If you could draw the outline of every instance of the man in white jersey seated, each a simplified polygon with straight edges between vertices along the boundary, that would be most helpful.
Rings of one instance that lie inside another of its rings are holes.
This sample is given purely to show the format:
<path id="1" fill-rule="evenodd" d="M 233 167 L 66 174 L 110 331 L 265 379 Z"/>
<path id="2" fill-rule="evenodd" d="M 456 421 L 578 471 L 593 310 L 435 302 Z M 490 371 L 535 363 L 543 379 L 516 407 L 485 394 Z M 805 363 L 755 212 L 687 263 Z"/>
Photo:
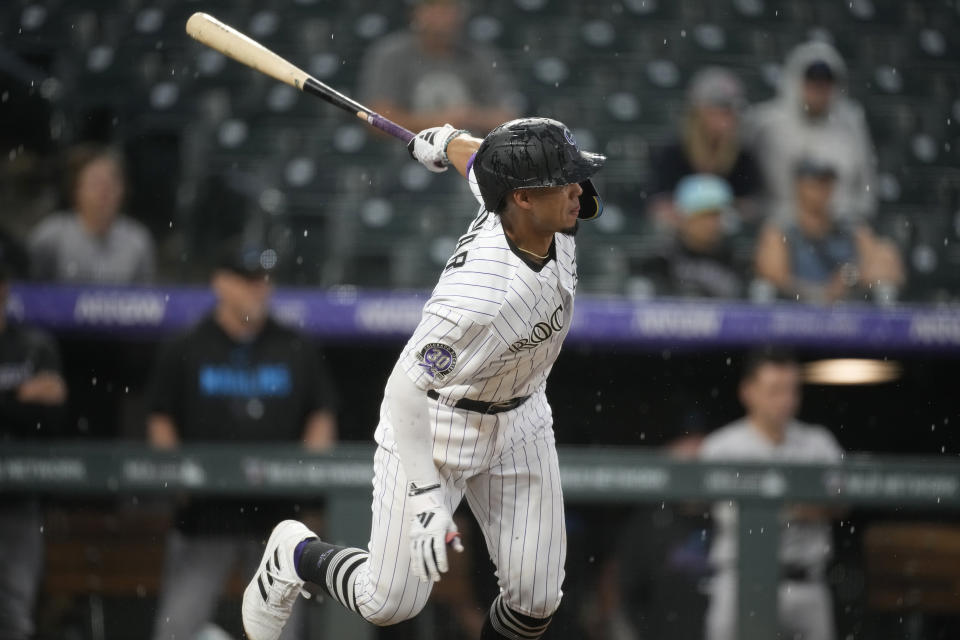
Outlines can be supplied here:
<path id="1" fill-rule="evenodd" d="M 764 461 L 790 463 L 837 463 L 843 458 L 843 451 L 830 431 L 823 427 L 804 423 L 796 419 L 801 397 L 800 367 L 789 353 L 768 348 L 749 354 L 740 387 L 740 398 L 747 412 L 745 417 L 713 432 L 704 440 L 700 450 L 700 459 L 716 461 Z M 831 596 L 825 580 L 825 569 L 832 552 L 831 510 L 809 505 L 791 505 L 781 514 L 780 551 L 781 579 L 778 598 L 778 608 L 782 637 L 794 640 L 832 640 L 835 634 Z M 715 504 L 713 541 L 710 552 L 710 563 L 714 571 L 706 620 L 706 640 L 737 640 L 737 556 L 737 509 L 731 502 Z"/>
<path id="2" fill-rule="evenodd" d="M 571 324 L 577 277 L 574 236 L 580 219 L 597 218 L 603 206 L 589 177 L 602 166 L 605 157 L 581 151 L 567 126 L 547 118 L 525 118 L 502 124 L 481 141 L 448 125 L 421 131 L 410 144 L 411 154 L 429 169 L 442 172 L 451 164 L 468 180 L 480 204 L 479 212 L 459 241 L 424 309 L 419 323 L 387 381 L 375 440 L 373 517 L 368 548 L 339 547 L 324 542 L 298 521 L 285 521 L 274 527 L 258 570 L 243 595 L 242 616 L 250 640 L 276 640 L 305 581 L 315 583 L 334 600 L 376 625 L 391 625 L 415 616 L 425 605 L 433 585 L 448 568 L 447 547 L 463 550 L 452 515 L 464 496 L 480 526 L 497 575 L 500 592 L 488 612 L 481 639 L 535 640 L 545 632 L 562 596 L 566 542 L 563 503 L 550 407 L 545 397 L 545 382 Z"/>

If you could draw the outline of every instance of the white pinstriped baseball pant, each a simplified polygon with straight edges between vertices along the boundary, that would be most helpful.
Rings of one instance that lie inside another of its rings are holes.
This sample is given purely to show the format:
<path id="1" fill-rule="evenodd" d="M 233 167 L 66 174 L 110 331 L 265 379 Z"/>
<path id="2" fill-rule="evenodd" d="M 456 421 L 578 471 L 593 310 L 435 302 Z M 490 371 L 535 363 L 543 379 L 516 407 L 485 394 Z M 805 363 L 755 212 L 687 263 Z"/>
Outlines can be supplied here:
<path id="1" fill-rule="evenodd" d="M 566 549 L 566 534 L 563 503 L 550 408 L 541 390 L 513 411 L 490 415 L 456 409 L 431 400 L 434 435 L 433 454 L 441 476 L 445 502 L 452 514 L 464 497 L 480 525 L 494 565 L 503 601 L 514 611 L 537 618 L 548 618 L 560 604 Z M 406 511 L 406 479 L 398 458 L 385 402 L 377 430 L 371 531 L 368 562 L 357 571 L 354 589 L 358 610 L 365 619 L 378 625 L 394 624 L 415 616 L 425 606 L 433 583 L 423 583 L 411 573 L 408 534 L 411 513 Z"/>

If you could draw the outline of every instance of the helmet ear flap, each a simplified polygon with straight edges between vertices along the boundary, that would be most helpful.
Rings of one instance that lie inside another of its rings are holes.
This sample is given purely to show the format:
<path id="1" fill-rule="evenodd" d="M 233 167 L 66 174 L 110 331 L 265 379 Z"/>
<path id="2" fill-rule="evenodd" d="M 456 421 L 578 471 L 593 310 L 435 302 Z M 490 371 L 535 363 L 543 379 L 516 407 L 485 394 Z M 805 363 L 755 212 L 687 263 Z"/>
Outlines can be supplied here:
<path id="1" fill-rule="evenodd" d="M 587 179 L 579 183 L 583 191 L 579 197 L 580 207 L 580 211 L 578 218 L 584 220 L 591 220 L 600 216 L 603 211 L 603 202 L 598 193 L 591 179 Z"/>

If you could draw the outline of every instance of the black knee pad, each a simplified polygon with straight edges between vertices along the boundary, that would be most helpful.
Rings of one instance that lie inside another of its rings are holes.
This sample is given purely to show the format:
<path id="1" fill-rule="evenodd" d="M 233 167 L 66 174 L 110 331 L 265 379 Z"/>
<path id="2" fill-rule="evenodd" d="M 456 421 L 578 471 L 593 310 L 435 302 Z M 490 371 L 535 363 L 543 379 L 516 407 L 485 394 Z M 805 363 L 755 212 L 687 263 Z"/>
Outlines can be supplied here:
<path id="1" fill-rule="evenodd" d="M 502 597 L 498 595 L 489 611 L 481 635 L 481 640 L 535 640 L 541 637 L 551 622 L 552 615 L 545 618 L 535 618 L 512 610 L 503 602 Z"/>

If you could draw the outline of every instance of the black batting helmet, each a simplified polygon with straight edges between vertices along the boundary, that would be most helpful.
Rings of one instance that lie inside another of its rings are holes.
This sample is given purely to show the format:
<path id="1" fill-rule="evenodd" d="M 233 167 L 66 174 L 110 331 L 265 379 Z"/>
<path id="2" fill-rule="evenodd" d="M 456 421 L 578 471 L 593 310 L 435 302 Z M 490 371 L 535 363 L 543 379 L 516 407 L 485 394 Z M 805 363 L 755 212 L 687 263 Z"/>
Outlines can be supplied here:
<path id="1" fill-rule="evenodd" d="M 473 169 L 484 205 L 489 211 L 497 211 L 508 193 L 519 188 L 548 187 L 579 183 L 582 189 L 579 218 L 587 220 L 598 217 L 603 211 L 602 201 L 589 177 L 603 166 L 606 159 L 603 155 L 581 151 L 568 127 L 553 119 L 538 117 L 513 120 L 500 125 L 489 133 L 478 148 L 473 164 Z"/>

